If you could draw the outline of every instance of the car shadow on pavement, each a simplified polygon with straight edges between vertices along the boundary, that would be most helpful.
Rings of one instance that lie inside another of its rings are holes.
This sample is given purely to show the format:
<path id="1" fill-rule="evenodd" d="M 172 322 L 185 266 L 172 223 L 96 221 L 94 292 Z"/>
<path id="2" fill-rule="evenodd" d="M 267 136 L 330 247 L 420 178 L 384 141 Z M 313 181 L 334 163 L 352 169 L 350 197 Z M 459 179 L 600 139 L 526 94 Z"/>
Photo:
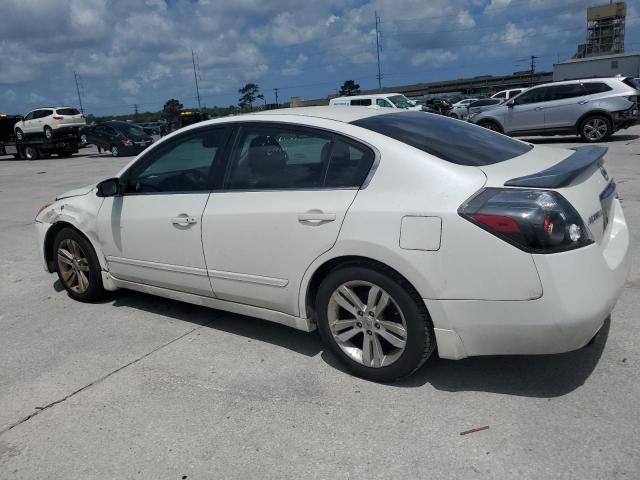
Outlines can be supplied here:
<path id="1" fill-rule="evenodd" d="M 581 142 L 580 138 L 575 136 L 551 136 L 549 137 L 537 137 L 531 138 L 523 137 L 518 139 L 523 141 L 535 144 L 570 143 Z M 639 139 L 640 135 L 626 134 L 614 134 L 605 142 L 603 142 L 603 146 L 609 143 L 623 142 L 627 142 Z M 591 145 L 586 142 L 582 142 L 585 145 Z"/>
<path id="2" fill-rule="evenodd" d="M 134 308 L 188 322 L 225 332 L 259 341 L 273 344 L 310 357 L 316 356 L 322 351 L 323 347 L 317 335 L 304 332 L 278 324 L 251 317 L 244 316 L 142 293 L 131 291 L 116 291 L 107 296 L 104 303 L 112 302 L 113 306 Z"/>
<path id="3" fill-rule="evenodd" d="M 573 352 L 554 355 L 474 357 L 455 361 L 441 359 L 434 356 L 418 371 L 408 378 L 388 385 L 399 388 L 419 388 L 429 384 L 438 390 L 450 392 L 476 391 L 537 398 L 551 398 L 568 394 L 583 385 L 597 365 L 601 357 L 609 335 L 610 321 L 607 320 L 597 336 L 589 346 Z M 317 333 L 308 333 L 260 319 L 230 313 L 132 291 L 118 291 L 107 297 L 103 303 L 112 302 L 113 306 L 133 308 L 200 325 L 216 330 L 279 346 L 309 357 L 321 354 L 321 358 L 332 367 L 348 375 L 349 373 L 332 352 L 325 349 Z"/>

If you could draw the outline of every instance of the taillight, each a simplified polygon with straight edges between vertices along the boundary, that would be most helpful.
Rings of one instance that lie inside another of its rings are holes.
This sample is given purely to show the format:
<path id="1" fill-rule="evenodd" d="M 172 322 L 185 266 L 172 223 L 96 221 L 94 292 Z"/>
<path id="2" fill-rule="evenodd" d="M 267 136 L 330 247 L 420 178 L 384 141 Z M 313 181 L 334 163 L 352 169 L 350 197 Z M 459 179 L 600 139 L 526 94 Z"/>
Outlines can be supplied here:
<path id="1" fill-rule="evenodd" d="M 523 250 L 534 253 L 554 253 L 574 249 L 593 243 L 590 233 L 579 215 L 569 202 L 557 192 L 544 190 L 534 190 L 487 188 L 470 199 L 460 207 L 459 214 L 482 228 Z"/>
<path id="2" fill-rule="evenodd" d="M 55 120 L 61 120 L 65 117 L 54 115 L 53 118 Z"/>
<path id="3" fill-rule="evenodd" d="M 134 144 L 128 139 L 123 139 L 122 142 L 123 145 L 126 146 L 131 146 Z"/>

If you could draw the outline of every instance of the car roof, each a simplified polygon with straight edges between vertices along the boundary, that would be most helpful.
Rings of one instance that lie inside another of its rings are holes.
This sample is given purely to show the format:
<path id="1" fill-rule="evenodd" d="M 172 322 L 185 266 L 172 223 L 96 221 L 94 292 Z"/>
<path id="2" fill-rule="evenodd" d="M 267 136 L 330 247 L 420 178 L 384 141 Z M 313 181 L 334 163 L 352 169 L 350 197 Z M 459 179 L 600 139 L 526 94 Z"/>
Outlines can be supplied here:
<path id="1" fill-rule="evenodd" d="M 400 95 L 404 95 L 396 92 L 390 92 L 388 93 L 371 94 L 367 94 L 348 96 L 343 96 L 332 98 L 331 100 L 361 99 L 374 98 L 385 98 L 391 96 Z"/>
<path id="2" fill-rule="evenodd" d="M 303 107 L 267 110 L 239 116 L 244 117 L 255 118 L 255 116 L 268 115 L 280 115 L 299 116 L 320 118 L 338 121 L 346 123 L 350 123 L 363 118 L 390 113 L 398 113 L 394 110 L 390 111 L 374 107 L 360 106 L 354 106 L 349 108 L 345 108 L 330 106 L 315 106 L 311 107 Z"/>
<path id="3" fill-rule="evenodd" d="M 595 77 L 591 78 L 587 78 L 568 80 L 553 82 L 546 83 L 532 87 L 530 88 L 533 89 L 551 86 L 572 84 L 581 83 L 599 82 L 600 83 L 608 81 L 621 81 L 621 77 Z"/>

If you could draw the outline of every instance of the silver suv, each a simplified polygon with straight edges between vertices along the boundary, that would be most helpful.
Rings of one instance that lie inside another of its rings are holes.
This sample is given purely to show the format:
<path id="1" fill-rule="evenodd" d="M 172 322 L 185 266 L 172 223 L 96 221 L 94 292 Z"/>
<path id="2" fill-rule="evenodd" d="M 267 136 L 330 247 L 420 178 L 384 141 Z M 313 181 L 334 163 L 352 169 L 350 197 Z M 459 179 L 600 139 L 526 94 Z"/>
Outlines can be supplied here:
<path id="1" fill-rule="evenodd" d="M 538 135 L 580 135 L 586 142 L 596 142 L 605 140 L 615 132 L 637 123 L 640 118 L 638 107 L 640 92 L 632 78 L 616 78 L 598 78 L 558 82 L 534 87 L 499 106 L 469 117 L 470 121 L 478 125 L 513 136 Z"/>

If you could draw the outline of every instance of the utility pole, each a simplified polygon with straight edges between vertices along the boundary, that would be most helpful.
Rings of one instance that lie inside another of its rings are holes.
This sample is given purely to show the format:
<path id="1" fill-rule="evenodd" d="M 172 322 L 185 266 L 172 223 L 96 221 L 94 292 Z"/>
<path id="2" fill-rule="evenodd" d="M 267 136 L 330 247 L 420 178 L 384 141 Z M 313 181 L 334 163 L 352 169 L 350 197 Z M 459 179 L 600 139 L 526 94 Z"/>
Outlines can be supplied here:
<path id="1" fill-rule="evenodd" d="M 74 76 L 77 92 L 79 103 L 81 113 L 84 115 L 84 112 L 82 103 L 80 90 L 79 83 L 79 77 L 78 73 L 74 71 Z"/>
<path id="2" fill-rule="evenodd" d="M 530 57 L 531 61 L 530 65 L 531 75 L 531 86 L 533 86 L 534 82 L 534 78 L 536 63 L 536 59 L 540 58 L 537 56 L 531 55 Z"/>
<path id="3" fill-rule="evenodd" d="M 137 117 L 139 113 L 138 104 L 135 104 L 133 105 L 134 109 L 134 116 Z"/>
<path id="4" fill-rule="evenodd" d="M 377 14 L 377 11 L 374 12 L 375 16 L 376 39 L 377 61 L 377 67 L 378 71 L 377 76 L 379 88 L 380 90 L 382 87 L 381 81 L 382 77 L 380 66 L 380 49 L 381 51 L 379 39 L 380 35 L 379 29 L 379 25 L 381 22 L 380 18 Z"/>
<path id="5" fill-rule="evenodd" d="M 196 89 L 198 105 L 199 110 L 202 110 L 201 105 L 200 93 L 199 92 L 198 77 L 199 65 L 197 65 L 197 58 L 195 53 L 193 49 L 192 50 L 192 59 L 194 75 Z"/>
<path id="6" fill-rule="evenodd" d="M 279 88 L 273 88 L 273 90 L 275 94 L 275 100 L 276 106 L 279 106 L 278 100 L 278 96 Z"/>

